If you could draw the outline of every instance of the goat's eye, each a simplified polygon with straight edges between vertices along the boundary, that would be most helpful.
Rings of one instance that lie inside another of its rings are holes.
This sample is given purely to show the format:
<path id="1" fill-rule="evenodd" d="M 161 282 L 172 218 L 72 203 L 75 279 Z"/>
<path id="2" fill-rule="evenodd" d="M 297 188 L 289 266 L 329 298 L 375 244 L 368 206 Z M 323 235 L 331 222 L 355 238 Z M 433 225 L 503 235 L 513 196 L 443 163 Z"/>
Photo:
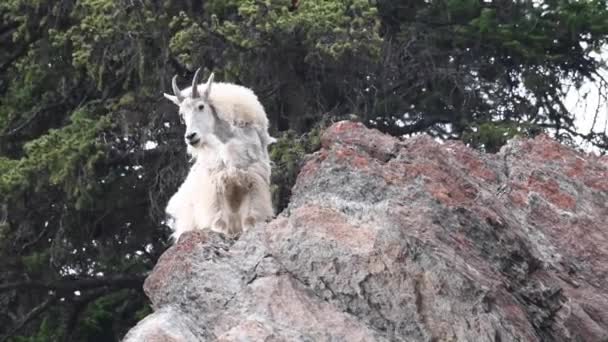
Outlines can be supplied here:
<path id="1" fill-rule="evenodd" d="M 205 107 L 205 105 L 203 104 L 199 104 L 198 107 L 197 107 L 199 111 L 203 111 Z"/>

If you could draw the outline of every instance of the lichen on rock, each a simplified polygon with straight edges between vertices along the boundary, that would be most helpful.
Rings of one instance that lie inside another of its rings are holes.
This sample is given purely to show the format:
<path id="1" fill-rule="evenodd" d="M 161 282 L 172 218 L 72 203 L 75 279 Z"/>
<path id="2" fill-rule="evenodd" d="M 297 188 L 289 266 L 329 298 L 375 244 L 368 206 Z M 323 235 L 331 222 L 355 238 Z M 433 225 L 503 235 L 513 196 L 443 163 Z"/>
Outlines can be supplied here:
<path id="1" fill-rule="evenodd" d="M 439 143 L 424 135 L 402 141 L 358 124 L 345 121 L 329 126 L 322 138 L 322 149 L 308 158 L 297 179 L 289 206 L 272 222 L 248 231 L 237 241 L 227 240 L 214 232 L 200 231 L 187 233 L 162 256 L 144 287 L 156 311 L 132 330 L 125 340 L 185 341 L 194 340 L 244 341 L 603 341 L 608 339 L 608 231 L 605 221 L 608 216 L 608 163 L 602 158 L 579 153 L 544 136 L 510 141 L 498 154 L 483 154 L 456 142 Z"/>

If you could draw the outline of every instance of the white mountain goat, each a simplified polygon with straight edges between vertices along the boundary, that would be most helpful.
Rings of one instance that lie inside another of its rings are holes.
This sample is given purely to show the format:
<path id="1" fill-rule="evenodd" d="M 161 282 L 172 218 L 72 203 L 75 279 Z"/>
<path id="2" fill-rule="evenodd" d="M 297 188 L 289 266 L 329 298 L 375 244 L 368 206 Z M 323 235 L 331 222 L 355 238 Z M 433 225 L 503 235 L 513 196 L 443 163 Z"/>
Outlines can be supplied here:
<path id="1" fill-rule="evenodd" d="M 185 139 L 189 153 L 195 161 L 186 179 L 168 203 L 166 213 L 173 218 L 172 228 L 176 239 L 185 231 L 199 229 L 209 229 L 235 236 L 259 222 L 267 221 L 274 216 L 270 193 L 270 162 L 267 149 L 268 145 L 275 141 L 268 133 L 268 120 L 264 109 L 252 90 L 236 84 L 213 82 L 214 74 L 210 76 L 206 84 L 198 84 L 199 69 L 195 74 L 191 86 L 181 91 L 177 86 L 176 81 L 177 75 L 173 77 L 172 84 L 174 95 L 163 95 L 178 106 L 181 119 L 186 126 Z"/>

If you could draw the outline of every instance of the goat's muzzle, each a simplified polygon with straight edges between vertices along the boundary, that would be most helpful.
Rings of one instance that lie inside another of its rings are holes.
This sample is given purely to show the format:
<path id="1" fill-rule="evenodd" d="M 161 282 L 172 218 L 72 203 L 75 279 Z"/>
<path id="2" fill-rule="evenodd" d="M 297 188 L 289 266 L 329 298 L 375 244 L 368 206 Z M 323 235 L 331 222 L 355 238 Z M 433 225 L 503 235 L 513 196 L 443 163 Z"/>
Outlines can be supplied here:
<path id="1" fill-rule="evenodd" d="M 187 143 L 191 145 L 192 146 L 196 146 L 200 141 L 201 140 L 198 134 L 194 132 L 192 133 L 190 133 L 185 136 Z"/>

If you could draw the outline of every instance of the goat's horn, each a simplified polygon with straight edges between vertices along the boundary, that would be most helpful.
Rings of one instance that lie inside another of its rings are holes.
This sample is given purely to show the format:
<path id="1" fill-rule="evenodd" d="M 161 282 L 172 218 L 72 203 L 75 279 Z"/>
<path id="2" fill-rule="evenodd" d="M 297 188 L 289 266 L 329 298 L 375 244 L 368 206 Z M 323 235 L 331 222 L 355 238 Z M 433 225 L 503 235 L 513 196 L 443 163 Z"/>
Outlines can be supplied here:
<path id="1" fill-rule="evenodd" d="M 177 85 L 177 75 L 174 75 L 173 79 L 172 80 L 172 86 L 174 94 L 180 102 L 184 100 L 184 96 L 182 95 L 180 90 Z"/>
<path id="2" fill-rule="evenodd" d="M 191 97 L 193 98 L 197 98 L 200 96 L 198 92 L 198 79 L 199 73 L 201 69 L 199 68 L 198 68 L 195 73 L 192 82 L 192 90 Z"/>

